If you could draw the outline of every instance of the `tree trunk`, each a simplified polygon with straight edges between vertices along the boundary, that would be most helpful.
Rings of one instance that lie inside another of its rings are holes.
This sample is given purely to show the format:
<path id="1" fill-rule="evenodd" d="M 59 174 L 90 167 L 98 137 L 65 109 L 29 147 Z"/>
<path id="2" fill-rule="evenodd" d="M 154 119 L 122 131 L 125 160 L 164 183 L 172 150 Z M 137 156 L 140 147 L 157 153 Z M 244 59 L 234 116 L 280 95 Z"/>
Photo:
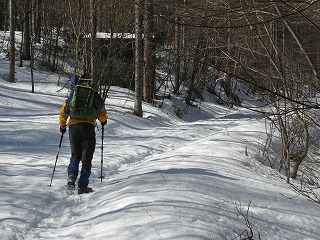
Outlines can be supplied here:
<path id="1" fill-rule="evenodd" d="M 30 34 L 31 38 L 30 45 L 31 56 L 30 61 L 30 66 L 31 82 L 31 86 L 32 90 L 31 88 L 32 93 L 34 93 L 34 71 L 33 73 L 34 65 L 34 55 L 35 53 L 34 48 L 34 44 L 33 46 L 34 41 L 33 37 L 34 35 L 31 27 L 30 28 Z M 33 26 L 32 25 L 32 17 L 30 20 L 30 26 Z"/>
<path id="2" fill-rule="evenodd" d="M 195 88 L 196 74 L 198 74 L 199 73 L 200 65 L 199 61 L 201 56 L 201 51 L 203 48 L 203 40 L 199 37 L 197 46 L 195 49 L 194 58 L 193 56 L 192 72 L 190 82 L 188 88 L 188 93 L 185 100 L 186 104 L 191 105 L 194 95 L 197 90 Z"/>
<path id="3" fill-rule="evenodd" d="M 26 1 L 25 3 L 24 16 L 24 21 L 23 26 L 24 24 L 24 30 L 22 52 L 22 60 L 29 60 L 31 59 L 30 46 L 30 37 L 31 39 L 30 32 L 30 1 Z"/>
<path id="4" fill-rule="evenodd" d="M 143 63 L 142 42 L 142 25 L 143 21 L 141 11 L 142 13 L 142 10 L 143 0 L 135 0 L 135 6 L 134 4 L 135 12 L 135 59 L 134 63 L 135 67 L 135 93 L 134 110 L 133 114 L 137 116 L 142 117 L 142 91 L 143 69 Z"/>
<path id="5" fill-rule="evenodd" d="M 153 20 L 152 3 L 153 5 L 152 0 L 145 0 L 144 13 L 144 61 L 143 84 L 143 100 L 147 102 L 151 102 L 154 92 L 153 88 L 154 84 L 151 83 L 155 81 L 152 79 L 153 75 L 154 64 L 153 39 Z"/>
<path id="6" fill-rule="evenodd" d="M 180 41 L 181 43 L 180 25 L 180 21 L 178 16 L 176 16 L 175 22 L 176 20 L 175 31 L 175 41 L 176 55 L 175 68 L 175 72 L 174 89 L 174 93 L 179 96 L 180 86 L 181 66 L 181 59 L 180 55 L 181 47 Z"/>
<path id="7" fill-rule="evenodd" d="M 302 137 L 301 136 L 302 142 L 303 142 L 299 152 L 293 157 L 294 163 L 294 164 L 291 175 L 292 178 L 295 179 L 297 175 L 298 171 L 300 165 L 307 155 L 308 154 L 309 144 L 309 139 L 310 141 L 308 126 L 307 121 L 300 116 L 298 112 L 295 114 L 297 115 L 297 119 L 300 125 L 303 130 L 303 133 L 301 133 Z"/>
<path id="8" fill-rule="evenodd" d="M 9 82 L 15 82 L 15 8 L 15 4 L 14 0 L 10 0 L 9 4 L 10 20 L 10 63 L 9 78 Z"/>
<path id="9" fill-rule="evenodd" d="M 96 44 L 97 26 L 96 7 L 95 9 L 96 0 L 90 0 L 90 6 L 91 24 L 91 45 L 90 43 L 91 51 L 91 56 L 90 60 L 91 70 L 91 75 L 96 86 L 99 81 L 98 78 L 96 62 L 96 57 L 97 53 Z"/>
<path id="10" fill-rule="evenodd" d="M 42 8 L 42 0 L 36 0 L 36 7 L 35 18 L 34 25 L 35 37 L 34 39 L 35 43 L 41 43 L 41 36 L 42 18 L 41 10 Z"/>

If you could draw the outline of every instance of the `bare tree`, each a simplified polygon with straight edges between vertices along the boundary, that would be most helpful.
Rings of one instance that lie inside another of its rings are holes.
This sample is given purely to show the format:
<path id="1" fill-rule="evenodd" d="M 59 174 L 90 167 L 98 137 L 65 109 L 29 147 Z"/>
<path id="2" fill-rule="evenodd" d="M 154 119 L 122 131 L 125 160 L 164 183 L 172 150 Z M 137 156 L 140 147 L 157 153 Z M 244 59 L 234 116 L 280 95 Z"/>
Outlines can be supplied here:
<path id="1" fill-rule="evenodd" d="M 143 91 L 142 87 L 143 75 L 143 62 L 142 41 L 142 34 L 143 26 L 142 28 L 143 20 L 142 10 L 143 8 L 143 0 L 135 0 L 135 33 L 135 87 L 135 94 L 134 109 L 133 114 L 137 116 L 142 117 L 143 112 L 142 111 L 142 95 Z"/>
<path id="2" fill-rule="evenodd" d="M 15 82 L 15 0 L 10 0 L 9 3 L 10 22 L 10 63 L 9 78 L 9 82 Z"/>
<path id="3" fill-rule="evenodd" d="M 162 20 L 172 25 L 172 29 L 183 28 L 183 34 L 186 38 L 179 36 L 180 31 L 176 31 L 172 41 L 178 46 L 177 38 L 185 40 L 176 51 L 179 55 L 176 62 L 176 77 L 189 87 L 186 102 L 190 103 L 193 98 L 192 94 L 207 88 L 211 84 L 198 79 L 206 79 L 201 75 L 201 71 L 207 71 L 208 67 L 230 74 L 254 91 L 270 105 L 270 109 L 275 109 L 275 111 L 260 110 L 264 116 L 269 116 L 279 131 L 282 140 L 279 166 L 279 170 L 285 168 L 288 179 L 296 177 L 301 163 L 307 156 L 311 142 L 310 137 L 310 132 L 316 125 L 312 123 L 309 109 L 319 109 L 319 104 L 311 99 L 319 90 L 319 75 L 320 63 L 319 44 L 312 36 L 318 35 L 320 31 L 318 12 L 320 8 L 319 1 L 300 1 L 282 2 L 266 1 L 262 2 L 236 1 L 223 1 L 223 5 L 217 1 L 201 1 L 186 0 L 178 9 L 174 8 L 176 1 L 160 1 L 155 12 L 160 12 Z M 179 58 L 187 59 L 187 71 L 183 70 L 181 75 L 179 74 L 181 70 Z M 194 35 L 199 37 L 205 45 L 200 46 Z M 234 94 L 230 95 L 231 99 Z"/>
<path id="4" fill-rule="evenodd" d="M 154 94 L 154 81 L 155 81 L 153 72 L 154 72 L 155 65 L 154 60 L 154 54 L 153 31 L 153 0 L 145 0 L 144 3 L 144 19 L 143 23 L 144 29 L 144 49 L 143 54 L 144 54 L 143 89 L 143 100 L 147 102 L 151 102 Z"/>
<path id="5" fill-rule="evenodd" d="M 94 80 L 95 84 L 99 83 L 98 82 L 97 65 L 97 63 L 96 65 L 97 57 L 96 39 L 97 37 L 97 17 L 96 12 L 97 8 L 96 7 L 96 2 L 97 4 L 98 0 L 90 0 L 90 8 L 91 28 L 91 41 L 90 45 L 91 59 L 91 74 Z"/>
<path id="6" fill-rule="evenodd" d="M 30 44 L 30 38 L 31 40 L 30 31 L 31 30 L 30 23 L 30 15 L 31 11 L 30 7 L 30 1 L 26 1 L 25 0 L 24 5 L 25 3 L 23 11 L 24 12 L 23 25 L 23 41 L 22 50 L 21 48 L 22 53 L 21 56 L 22 60 L 29 60 L 31 59 Z"/>
<path id="7" fill-rule="evenodd" d="M 174 88 L 173 92 L 177 95 L 179 95 L 180 90 L 181 78 L 181 53 L 182 49 L 181 44 L 183 42 L 182 39 L 182 28 L 179 15 L 177 13 L 175 16 L 175 23 L 174 40 L 174 44 L 176 52 L 175 61 L 175 73 Z M 180 11 L 179 10 L 179 6 L 177 4 L 176 7 L 176 12 Z"/>
<path id="8" fill-rule="evenodd" d="M 41 43 L 41 33 L 43 19 L 42 18 L 43 11 L 42 13 L 43 5 L 43 0 L 35 0 L 34 7 L 35 9 L 34 14 L 34 18 L 35 20 L 33 21 L 34 27 L 33 26 L 35 35 L 34 39 L 35 43 Z"/>
<path id="9" fill-rule="evenodd" d="M 6 30 L 7 28 L 7 21 L 8 17 L 5 10 L 7 5 L 6 1 L 0 1 L 0 20 L 1 18 L 0 23 L 0 30 Z"/>

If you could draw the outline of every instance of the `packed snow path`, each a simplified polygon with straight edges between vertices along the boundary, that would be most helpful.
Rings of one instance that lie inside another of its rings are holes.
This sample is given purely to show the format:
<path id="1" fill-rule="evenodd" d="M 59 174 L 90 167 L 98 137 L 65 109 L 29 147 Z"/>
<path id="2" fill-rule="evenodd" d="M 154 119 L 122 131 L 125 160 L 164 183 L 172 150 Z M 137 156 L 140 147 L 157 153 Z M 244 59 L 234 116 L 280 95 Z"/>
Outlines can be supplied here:
<path id="1" fill-rule="evenodd" d="M 204 105 L 207 117 L 196 121 L 184 122 L 156 108 L 149 106 L 144 107 L 144 120 L 129 114 L 132 107 L 132 97 L 120 89 L 112 89 L 107 102 L 109 113 L 109 121 L 105 131 L 104 162 L 103 172 L 107 177 L 100 183 L 101 130 L 97 130 L 97 143 L 90 186 L 96 189 L 94 193 L 83 195 L 70 194 L 65 188 L 66 180 L 66 168 L 70 157 L 68 135 L 64 137 L 52 186 L 48 188 L 60 138 L 58 119 L 58 112 L 66 94 L 56 91 L 60 89 L 49 82 L 37 82 L 35 95 L 30 93 L 28 83 L 9 84 L 1 80 L 0 86 L 3 90 L 0 94 L 0 120 L 1 124 L 0 139 L 0 232 L 3 239 L 147 239 L 233 239 L 247 228 L 245 221 L 237 209 L 245 214 L 250 203 L 249 217 L 252 221 L 255 238 L 260 233 L 262 239 L 303 239 L 314 240 L 318 239 L 320 226 L 319 205 L 308 201 L 294 193 L 275 171 L 258 163 L 259 150 L 265 139 L 264 121 L 243 110 L 240 113 L 212 105 Z M 244 154 L 247 147 L 248 155 Z"/>

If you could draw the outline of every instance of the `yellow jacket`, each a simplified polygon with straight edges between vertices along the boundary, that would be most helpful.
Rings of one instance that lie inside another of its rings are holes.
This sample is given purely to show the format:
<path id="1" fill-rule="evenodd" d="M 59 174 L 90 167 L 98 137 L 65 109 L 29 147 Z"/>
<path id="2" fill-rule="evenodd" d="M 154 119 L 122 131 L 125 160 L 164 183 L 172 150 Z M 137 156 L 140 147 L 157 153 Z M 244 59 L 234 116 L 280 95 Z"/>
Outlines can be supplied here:
<path id="1" fill-rule="evenodd" d="M 69 115 L 64 112 L 66 105 L 66 100 L 60 109 L 59 122 L 61 127 L 62 127 L 66 126 Z M 92 124 L 95 128 L 97 122 L 93 121 L 78 119 L 70 119 L 68 122 L 68 126 L 79 123 L 84 122 Z M 98 116 L 98 120 L 102 123 L 106 122 L 107 120 L 107 112 L 105 108 L 103 110 L 99 112 Z"/>

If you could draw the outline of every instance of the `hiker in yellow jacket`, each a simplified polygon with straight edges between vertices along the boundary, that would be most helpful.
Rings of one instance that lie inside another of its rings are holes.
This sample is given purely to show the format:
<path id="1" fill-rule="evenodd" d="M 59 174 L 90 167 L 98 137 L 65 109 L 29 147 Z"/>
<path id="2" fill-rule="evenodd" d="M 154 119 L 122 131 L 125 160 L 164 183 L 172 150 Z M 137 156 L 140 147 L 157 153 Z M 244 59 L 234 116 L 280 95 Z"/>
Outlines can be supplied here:
<path id="1" fill-rule="evenodd" d="M 60 110 L 59 122 L 60 124 L 60 131 L 63 135 L 66 131 L 66 126 L 69 126 L 69 137 L 71 152 L 71 158 L 68 167 L 68 176 L 67 185 L 69 189 L 75 189 L 75 183 L 79 174 L 79 166 L 81 161 L 82 166 L 78 183 L 78 192 L 79 194 L 91 192 L 94 190 L 88 186 L 91 173 L 92 161 L 96 143 L 95 126 L 96 128 L 96 119 L 98 119 L 103 127 L 107 122 L 107 113 L 104 102 L 101 97 L 92 87 L 92 80 L 90 74 L 83 74 L 80 78 L 72 77 L 71 81 L 73 88 L 68 98 L 64 103 Z M 89 83 L 86 87 L 82 84 Z"/>

